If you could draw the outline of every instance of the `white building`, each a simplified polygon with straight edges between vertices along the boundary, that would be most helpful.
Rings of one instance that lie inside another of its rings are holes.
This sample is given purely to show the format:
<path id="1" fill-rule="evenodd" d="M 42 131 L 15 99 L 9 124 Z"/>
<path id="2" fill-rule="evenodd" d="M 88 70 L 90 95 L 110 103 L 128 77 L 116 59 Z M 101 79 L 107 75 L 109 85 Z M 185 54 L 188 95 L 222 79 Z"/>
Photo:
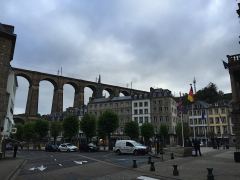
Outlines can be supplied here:
<path id="1" fill-rule="evenodd" d="M 136 122 L 138 122 L 138 123 L 140 127 L 143 123 L 151 123 L 151 119 L 150 112 L 151 114 L 150 107 L 150 99 L 135 99 L 135 97 L 132 101 L 132 120 Z"/>
<path id="2" fill-rule="evenodd" d="M 11 68 L 10 71 L 8 78 L 7 85 L 7 92 L 9 97 L 8 100 L 9 100 L 8 103 L 7 113 L 3 124 L 4 124 L 3 135 L 6 137 L 10 136 L 10 134 L 14 125 L 13 114 L 14 106 L 15 102 L 15 98 L 16 90 L 18 86 L 17 79 L 13 70 Z"/>

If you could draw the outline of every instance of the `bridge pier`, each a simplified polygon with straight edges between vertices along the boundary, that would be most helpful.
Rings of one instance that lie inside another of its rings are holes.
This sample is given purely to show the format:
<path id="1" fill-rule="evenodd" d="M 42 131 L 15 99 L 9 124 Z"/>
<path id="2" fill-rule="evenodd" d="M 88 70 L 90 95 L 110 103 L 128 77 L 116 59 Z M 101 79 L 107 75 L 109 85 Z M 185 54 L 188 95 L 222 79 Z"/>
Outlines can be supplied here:
<path id="1" fill-rule="evenodd" d="M 84 89 L 85 88 L 81 87 L 77 90 L 75 90 L 74 101 L 73 107 L 82 107 L 80 106 L 84 105 Z"/>
<path id="2" fill-rule="evenodd" d="M 56 113 L 60 113 L 63 112 L 63 88 L 55 88 L 54 91 L 53 99 L 52 103 L 52 107 L 51 112 L 52 114 Z"/>
<path id="3" fill-rule="evenodd" d="M 26 109 L 25 113 L 27 117 L 33 117 L 37 116 L 38 111 L 38 107 L 39 91 L 39 82 L 38 82 L 34 84 L 31 84 L 29 87 L 27 102 Z"/>

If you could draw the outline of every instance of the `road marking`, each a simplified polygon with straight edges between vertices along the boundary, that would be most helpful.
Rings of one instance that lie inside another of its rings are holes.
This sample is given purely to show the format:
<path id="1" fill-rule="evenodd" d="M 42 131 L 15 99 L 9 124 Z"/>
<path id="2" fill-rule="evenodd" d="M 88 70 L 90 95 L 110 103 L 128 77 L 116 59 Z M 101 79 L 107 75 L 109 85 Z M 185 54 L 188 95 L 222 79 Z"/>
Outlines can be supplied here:
<path id="1" fill-rule="evenodd" d="M 158 179 L 145 176 L 140 176 L 136 178 L 139 180 L 160 180 Z"/>
<path id="2" fill-rule="evenodd" d="M 62 164 L 58 164 L 60 166 L 64 166 Z"/>
<path id="3" fill-rule="evenodd" d="M 48 168 L 46 166 L 45 168 L 42 164 L 40 167 L 37 168 L 41 171 L 43 171 Z"/>

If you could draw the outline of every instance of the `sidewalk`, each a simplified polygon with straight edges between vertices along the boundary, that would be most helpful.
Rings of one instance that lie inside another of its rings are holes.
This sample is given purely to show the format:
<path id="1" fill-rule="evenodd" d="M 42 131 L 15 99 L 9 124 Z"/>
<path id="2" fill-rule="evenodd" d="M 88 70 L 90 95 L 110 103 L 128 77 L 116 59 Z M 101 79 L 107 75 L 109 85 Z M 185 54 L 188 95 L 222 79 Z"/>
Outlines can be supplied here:
<path id="1" fill-rule="evenodd" d="M 23 164 L 26 161 L 22 160 L 24 159 L 18 158 L 7 157 L 3 159 L 0 159 L 0 179 L 3 180 L 9 180 L 13 178 L 15 174 Z"/>

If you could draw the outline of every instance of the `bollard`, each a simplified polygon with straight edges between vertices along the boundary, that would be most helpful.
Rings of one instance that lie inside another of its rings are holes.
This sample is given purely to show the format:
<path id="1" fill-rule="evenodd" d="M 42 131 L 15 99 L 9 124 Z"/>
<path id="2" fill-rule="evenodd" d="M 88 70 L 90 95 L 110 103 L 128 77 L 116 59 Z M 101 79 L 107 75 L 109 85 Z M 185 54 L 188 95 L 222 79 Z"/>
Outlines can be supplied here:
<path id="1" fill-rule="evenodd" d="M 136 160 L 133 160 L 133 168 L 137 168 L 137 165 Z"/>
<path id="2" fill-rule="evenodd" d="M 150 171 L 155 171 L 155 169 L 154 162 L 150 162 L 151 166 L 150 164 Z"/>
<path id="3" fill-rule="evenodd" d="M 179 174 L 179 172 L 177 168 L 177 165 L 173 165 L 173 176 L 178 176 Z"/>
<path id="4" fill-rule="evenodd" d="M 213 168 L 207 168 L 208 172 L 207 176 L 207 180 L 214 180 L 214 177 L 212 172 L 213 170 Z"/>
<path id="5" fill-rule="evenodd" d="M 151 156 L 149 156 L 148 159 L 148 164 L 152 163 L 151 162 Z"/>
<path id="6" fill-rule="evenodd" d="M 173 153 L 169 154 L 171 155 L 171 159 L 174 159 L 174 154 Z"/>

